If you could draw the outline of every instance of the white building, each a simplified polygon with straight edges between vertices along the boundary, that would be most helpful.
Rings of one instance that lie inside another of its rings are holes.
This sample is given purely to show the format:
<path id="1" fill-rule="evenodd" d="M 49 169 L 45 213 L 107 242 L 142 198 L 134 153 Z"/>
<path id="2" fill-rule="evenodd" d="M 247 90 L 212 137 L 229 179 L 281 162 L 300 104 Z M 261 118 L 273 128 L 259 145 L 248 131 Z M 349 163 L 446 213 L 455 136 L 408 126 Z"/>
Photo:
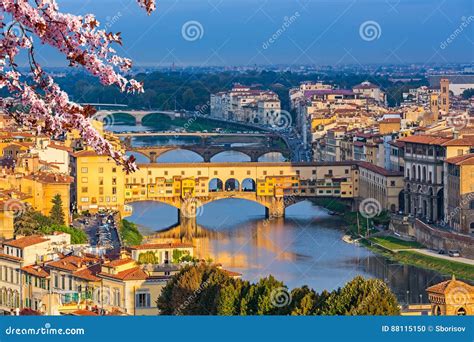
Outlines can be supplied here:
<path id="1" fill-rule="evenodd" d="M 359 94 L 364 97 L 374 99 L 378 104 L 382 104 L 385 105 L 386 103 L 386 95 L 381 89 L 381 88 L 376 85 L 373 84 L 368 81 L 365 81 L 360 84 L 353 87 L 353 92 Z"/>
<path id="2" fill-rule="evenodd" d="M 249 87 L 237 84 L 228 92 L 220 92 L 215 94 L 211 94 L 210 103 L 211 107 L 210 111 L 211 117 L 242 122 L 257 123 L 265 124 L 266 122 L 265 117 L 261 117 L 260 114 L 264 115 L 271 111 L 272 105 L 275 111 L 280 108 L 280 101 L 277 94 L 268 90 L 262 90 L 252 89 Z M 263 110 L 259 111 L 260 105 Z M 261 106 L 258 102 L 262 102 Z"/>

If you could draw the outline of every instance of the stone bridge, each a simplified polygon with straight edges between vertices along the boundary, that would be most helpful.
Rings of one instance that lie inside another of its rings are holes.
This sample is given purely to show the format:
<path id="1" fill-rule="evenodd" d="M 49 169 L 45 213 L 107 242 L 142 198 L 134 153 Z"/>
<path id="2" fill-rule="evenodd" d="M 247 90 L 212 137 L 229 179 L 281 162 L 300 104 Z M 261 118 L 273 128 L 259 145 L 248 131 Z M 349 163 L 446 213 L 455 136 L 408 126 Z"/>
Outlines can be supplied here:
<path id="1" fill-rule="evenodd" d="M 291 153 L 290 150 L 279 147 L 263 146 L 238 146 L 234 147 L 230 146 L 217 146 L 195 145 L 168 145 L 164 146 L 140 147 L 127 147 L 127 151 L 141 154 L 148 158 L 151 163 L 156 163 L 157 158 L 158 158 L 165 153 L 175 150 L 184 150 L 191 151 L 201 156 L 205 162 L 210 162 L 212 158 L 220 153 L 228 151 L 233 151 L 240 152 L 250 157 L 250 162 L 258 162 L 259 158 L 269 153 L 276 152 L 281 153 L 288 161 L 291 157 Z"/>
<path id="2" fill-rule="evenodd" d="M 111 126 L 110 122 L 114 120 L 113 117 L 114 115 L 119 114 L 126 115 L 134 118 L 137 125 L 141 124 L 143 120 L 146 116 L 153 115 L 153 114 L 166 115 L 172 118 L 180 117 L 184 114 L 178 112 L 168 111 L 162 111 L 156 110 L 152 111 L 136 110 L 100 110 L 96 112 L 93 118 L 96 120 L 107 123 L 110 127 Z"/>

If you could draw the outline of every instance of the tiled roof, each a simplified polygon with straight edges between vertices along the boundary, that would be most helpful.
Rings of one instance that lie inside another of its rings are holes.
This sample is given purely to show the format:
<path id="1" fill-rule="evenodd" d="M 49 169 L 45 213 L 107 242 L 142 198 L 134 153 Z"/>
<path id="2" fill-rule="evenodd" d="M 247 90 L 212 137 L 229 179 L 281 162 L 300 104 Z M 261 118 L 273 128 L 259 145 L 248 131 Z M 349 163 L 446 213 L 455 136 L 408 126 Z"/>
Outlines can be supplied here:
<path id="1" fill-rule="evenodd" d="M 99 280 L 101 279 L 96 276 L 101 270 L 101 265 L 99 264 L 95 264 L 84 269 L 76 271 L 73 274 L 75 277 L 95 282 L 96 281 L 101 281 Z"/>
<path id="2" fill-rule="evenodd" d="M 474 154 L 465 154 L 467 155 L 458 156 L 449 158 L 445 160 L 448 163 L 456 165 L 474 165 Z"/>
<path id="3" fill-rule="evenodd" d="M 104 266 L 109 267 L 116 267 L 128 264 L 129 263 L 135 262 L 136 261 L 130 258 L 125 258 L 123 259 L 119 259 L 113 260 L 104 264 Z"/>
<path id="4" fill-rule="evenodd" d="M 394 172 L 370 163 L 362 161 L 358 162 L 359 167 L 364 168 L 371 171 L 387 177 L 402 177 L 404 173 L 402 172 Z"/>
<path id="5" fill-rule="evenodd" d="M 120 280 L 144 280 L 148 278 L 148 274 L 139 266 L 137 266 L 132 268 L 116 273 L 118 274 L 114 274 L 104 273 L 106 272 L 99 273 L 99 276 L 104 277 L 108 277 Z"/>
<path id="6" fill-rule="evenodd" d="M 468 136 L 470 137 L 466 137 L 455 139 L 450 140 L 442 144 L 444 146 L 474 146 L 474 137 L 472 136 Z"/>
<path id="7" fill-rule="evenodd" d="M 67 256 L 59 260 L 54 261 L 47 263 L 47 267 L 52 267 L 74 272 L 81 269 L 85 266 L 97 263 L 100 261 L 96 258 L 82 257 L 71 255 L 72 256 Z"/>
<path id="8" fill-rule="evenodd" d="M 48 239 L 46 239 L 40 236 L 36 235 L 31 235 L 33 236 L 26 236 L 22 238 L 17 239 L 4 242 L 4 245 L 12 247 L 20 248 L 21 249 L 41 243 L 48 241 Z"/>
<path id="9" fill-rule="evenodd" d="M 21 262 L 23 259 L 19 257 L 8 255 L 4 253 L 0 252 L 0 258 L 6 259 L 17 262 Z"/>
<path id="10" fill-rule="evenodd" d="M 21 268 L 22 271 L 34 276 L 42 278 L 46 278 L 49 277 L 49 272 L 45 269 L 43 267 L 34 265 L 29 265 L 31 266 L 26 266 Z"/>
<path id="11" fill-rule="evenodd" d="M 438 145 L 440 146 L 452 139 L 448 138 L 435 136 L 425 135 L 414 135 L 407 137 L 398 140 L 407 143 L 412 143 L 430 145 Z"/>
<path id="12" fill-rule="evenodd" d="M 468 284 L 461 281 L 456 280 L 454 276 L 453 277 L 453 278 L 449 280 L 439 283 L 427 288 L 426 291 L 429 292 L 439 294 L 443 294 L 451 292 L 447 288 L 451 287 L 455 289 L 462 288 L 472 289 L 473 287 Z"/>
<path id="13" fill-rule="evenodd" d="M 34 180 L 43 183 L 50 183 L 65 184 L 69 184 L 74 182 L 74 178 L 70 176 L 53 173 L 40 172 L 35 174 L 24 177 L 26 179 Z"/>

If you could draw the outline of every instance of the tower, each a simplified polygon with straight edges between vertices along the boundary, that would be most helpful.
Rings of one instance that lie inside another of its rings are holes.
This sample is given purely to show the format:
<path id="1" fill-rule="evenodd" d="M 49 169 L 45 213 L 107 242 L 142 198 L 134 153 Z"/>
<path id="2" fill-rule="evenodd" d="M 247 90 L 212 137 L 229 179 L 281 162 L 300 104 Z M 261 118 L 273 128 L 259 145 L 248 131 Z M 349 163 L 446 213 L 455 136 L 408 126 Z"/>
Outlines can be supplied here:
<path id="1" fill-rule="evenodd" d="M 449 79 L 444 78 L 440 80 L 440 88 L 441 92 L 440 94 L 441 110 L 448 114 L 450 105 L 449 100 Z"/>
<path id="2" fill-rule="evenodd" d="M 432 118 L 436 121 L 439 119 L 439 95 L 434 93 L 432 93 L 430 97 L 430 110 Z"/>

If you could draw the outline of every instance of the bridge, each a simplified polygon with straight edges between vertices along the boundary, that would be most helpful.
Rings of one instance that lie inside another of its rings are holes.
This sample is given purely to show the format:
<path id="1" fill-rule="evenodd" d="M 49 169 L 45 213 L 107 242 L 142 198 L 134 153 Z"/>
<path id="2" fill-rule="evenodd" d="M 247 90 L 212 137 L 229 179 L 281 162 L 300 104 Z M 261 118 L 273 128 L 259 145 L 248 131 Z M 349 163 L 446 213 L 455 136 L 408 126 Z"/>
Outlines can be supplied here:
<path id="1" fill-rule="evenodd" d="M 258 146 L 213 146 L 200 144 L 198 145 L 172 145 L 158 146 L 136 147 L 127 147 L 127 152 L 138 153 L 146 157 L 150 160 L 150 163 L 156 163 L 158 158 L 162 155 L 170 151 L 179 150 L 184 150 L 193 152 L 202 157 L 204 162 L 210 162 L 213 157 L 223 152 L 230 151 L 239 152 L 250 157 L 250 162 L 258 162 L 260 157 L 270 153 L 277 152 L 282 154 L 282 156 L 288 160 L 291 158 L 291 154 L 290 150 L 278 147 Z"/>
<path id="2" fill-rule="evenodd" d="M 178 209 L 180 223 L 196 219 L 202 206 L 211 202 L 224 199 L 243 199 L 259 203 L 266 208 L 266 215 L 270 218 L 284 217 L 285 208 L 298 202 L 317 197 L 333 197 L 352 199 L 358 197 L 358 168 L 355 162 L 311 163 L 244 163 L 139 164 L 139 170 L 125 177 L 125 204 L 143 201 L 155 201 L 165 203 Z"/>
<path id="3" fill-rule="evenodd" d="M 118 114 L 126 115 L 131 117 L 135 120 L 135 124 L 137 125 L 141 124 L 144 118 L 150 115 L 156 114 L 165 115 L 169 116 L 170 118 L 181 117 L 185 114 L 178 112 L 171 111 L 149 110 L 150 111 L 142 110 L 128 110 L 119 109 L 115 110 L 99 110 L 94 114 L 93 119 L 103 122 L 107 122 L 108 118 Z"/>
<path id="4" fill-rule="evenodd" d="M 223 133 L 213 132 L 157 132 L 118 132 L 120 133 L 114 132 L 114 135 L 122 138 L 145 137 L 277 137 L 277 135 L 270 133 L 265 132 L 259 133 L 229 133 L 221 132 Z"/>

